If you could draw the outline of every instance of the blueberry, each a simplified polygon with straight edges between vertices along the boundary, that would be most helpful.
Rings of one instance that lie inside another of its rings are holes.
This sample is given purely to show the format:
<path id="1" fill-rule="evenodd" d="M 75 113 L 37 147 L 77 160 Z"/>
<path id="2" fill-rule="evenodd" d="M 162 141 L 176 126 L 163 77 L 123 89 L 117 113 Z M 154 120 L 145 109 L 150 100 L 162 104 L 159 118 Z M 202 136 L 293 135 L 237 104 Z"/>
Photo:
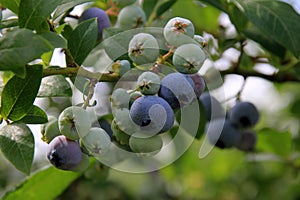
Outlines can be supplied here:
<path id="1" fill-rule="evenodd" d="M 250 102 L 237 102 L 231 109 L 229 113 L 229 117 L 232 122 L 233 123 L 239 127 L 240 127 L 244 128 L 253 126 L 258 122 L 259 118 L 259 113 L 255 105 Z"/>
<path id="2" fill-rule="evenodd" d="M 50 116 L 48 120 L 48 123 L 42 125 L 41 130 L 42 135 L 42 140 L 47 143 L 49 143 L 57 136 L 61 135 L 58 125 L 58 119 L 56 117 L 52 117 Z"/>
<path id="3" fill-rule="evenodd" d="M 253 151 L 255 150 L 255 146 L 257 141 L 257 137 L 255 133 L 255 132 L 248 130 L 246 130 L 242 132 L 242 136 L 240 142 L 235 146 L 239 149 L 243 151 L 249 152 L 247 151 Z"/>
<path id="4" fill-rule="evenodd" d="M 138 98 L 143 96 L 141 92 L 139 91 L 135 91 L 131 93 L 130 94 L 130 98 L 129 107 L 130 109 L 132 105 L 135 100 L 138 99 Z"/>
<path id="5" fill-rule="evenodd" d="M 127 108 L 129 107 L 129 103 L 130 97 L 126 90 L 122 88 L 118 88 L 114 90 L 110 98 L 111 104 L 112 107 L 117 109 L 122 108 Z"/>
<path id="6" fill-rule="evenodd" d="M 201 45 L 201 47 L 206 47 L 207 46 L 207 42 L 202 36 L 198 35 L 194 35 L 194 39 L 197 43 Z"/>
<path id="7" fill-rule="evenodd" d="M 135 35 L 134 35 L 132 39 L 130 40 L 128 50 L 128 55 L 133 62 L 139 65 L 147 64 L 150 63 L 154 63 L 157 59 L 159 55 L 159 46 L 157 40 L 150 34 L 144 33 L 140 33 Z"/>
<path id="8" fill-rule="evenodd" d="M 177 70 L 179 72 L 189 74 L 197 73 L 199 71 L 203 64 L 206 58 L 206 56 L 204 52 L 200 46 L 195 44 L 183 44 L 176 49 L 173 56 L 173 64 Z"/>
<path id="9" fill-rule="evenodd" d="M 115 73 L 120 74 L 118 75 L 122 76 L 131 69 L 131 65 L 129 61 L 127 60 L 119 60 L 115 62 L 112 66 L 112 71 Z"/>
<path id="10" fill-rule="evenodd" d="M 87 135 L 85 137 L 81 138 L 84 146 L 89 152 L 92 155 L 100 155 L 106 152 L 109 148 L 111 144 L 111 140 L 109 135 L 106 133 L 104 129 L 96 127 L 92 127 L 94 128 L 91 128 Z"/>
<path id="11" fill-rule="evenodd" d="M 150 153 L 152 155 L 157 154 L 161 149 L 163 145 L 163 143 L 162 139 L 159 135 L 155 135 L 155 136 L 144 138 L 140 138 L 131 136 L 129 140 L 129 145 L 133 152 L 137 153 L 148 154 Z"/>
<path id="12" fill-rule="evenodd" d="M 155 134 L 168 131 L 173 125 L 174 121 L 174 113 L 172 109 L 168 103 L 163 99 L 157 96 L 143 96 L 134 101 L 133 103 L 130 110 L 130 116 L 134 123 L 135 122 L 140 128 L 141 126 L 141 130 L 146 132 L 150 134 Z"/>
<path id="13" fill-rule="evenodd" d="M 98 40 L 101 40 L 102 38 L 103 29 L 107 28 L 111 26 L 109 18 L 105 11 L 99 8 L 92 7 L 94 8 L 89 8 L 82 13 L 78 20 L 79 23 L 86 20 L 93 18 L 97 18 L 98 28 Z"/>
<path id="14" fill-rule="evenodd" d="M 58 121 L 59 131 L 69 139 L 76 140 L 80 138 L 80 137 L 84 137 L 88 132 L 91 127 L 91 121 L 89 116 L 86 110 L 81 107 L 75 106 L 71 106 L 62 111 L 62 112 L 59 116 Z"/>
<path id="15" fill-rule="evenodd" d="M 211 120 L 207 127 L 206 134 L 209 142 L 217 147 L 222 149 L 227 148 L 229 148 L 237 145 L 241 140 L 242 135 L 230 121 L 218 118 L 219 119 L 215 119 Z"/>
<path id="16" fill-rule="evenodd" d="M 52 164 L 57 168 L 64 170 L 75 170 L 80 164 L 82 160 L 82 153 L 80 147 L 78 143 L 72 140 L 67 139 L 65 136 L 61 135 L 56 137 L 49 143 L 47 157 L 51 163 Z"/>
<path id="17" fill-rule="evenodd" d="M 122 145 L 129 145 L 129 141 L 130 135 L 122 131 L 118 126 L 115 121 L 114 119 L 111 124 L 111 128 L 113 132 L 113 135 L 118 142 Z"/>
<path id="18" fill-rule="evenodd" d="M 192 79 L 188 76 L 184 74 L 179 73 L 175 72 L 177 73 L 171 73 L 165 76 L 161 81 L 161 86 L 158 95 L 167 101 L 173 109 L 176 109 L 186 105 L 188 105 L 193 102 L 196 98 L 194 90 L 194 83 Z"/>
<path id="19" fill-rule="evenodd" d="M 129 135 L 131 135 L 138 131 L 139 129 L 138 125 L 136 125 L 133 121 L 130 116 L 130 111 L 128 109 L 124 108 L 122 109 L 117 109 L 114 114 L 115 117 L 114 120 L 120 130 L 121 130 L 125 133 Z"/>
<path id="20" fill-rule="evenodd" d="M 194 84 L 194 90 L 197 97 L 200 98 L 200 97 L 203 92 L 205 88 L 205 83 L 204 79 L 200 74 L 196 73 L 194 74 L 189 74 L 188 76 L 193 80 Z"/>
<path id="21" fill-rule="evenodd" d="M 189 43 L 193 43 L 194 41 L 193 39 L 195 30 L 194 27 L 193 23 L 189 20 L 184 18 L 179 17 L 175 17 L 175 18 L 170 19 L 165 26 L 163 32 L 164 36 L 166 40 L 169 44 L 170 45 L 177 47 L 183 44 Z"/>
<path id="22" fill-rule="evenodd" d="M 116 27 L 126 29 L 130 29 L 144 27 L 144 26 L 146 22 L 146 15 L 142 8 L 139 6 L 132 4 L 134 5 L 130 5 L 123 8 L 118 15 L 117 21 L 116 23 Z"/>
<path id="23" fill-rule="evenodd" d="M 225 110 L 224 109 L 220 103 L 216 98 L 212 96 L 207 92 L 205 92 L 200 96 L 200 100 L 204 108 L 206 113 L 207 119 L 209 121 L 216 118 L 225 118 L 226 114 Z"/>
<path id="24" fill-rule="evenodd" d="M 156 74 L 152 72 L 146 71 L 148 72 L 144 72 L 138 77 L 137 84 L 137 88 L 142 94 L 147 95 L 153 95 L 157 93 L 160 88 L 160 77 Z"/>

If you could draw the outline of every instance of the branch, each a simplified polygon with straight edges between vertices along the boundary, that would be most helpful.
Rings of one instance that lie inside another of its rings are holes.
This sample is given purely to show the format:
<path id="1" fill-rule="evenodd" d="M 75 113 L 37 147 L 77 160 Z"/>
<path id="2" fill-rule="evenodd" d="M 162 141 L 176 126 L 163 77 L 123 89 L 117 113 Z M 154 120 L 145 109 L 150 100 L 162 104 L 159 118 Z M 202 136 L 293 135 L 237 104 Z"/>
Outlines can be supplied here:
<path id="1" fill-rule="evenodd" d="M 92 72 L 87 70 L 83 68 L 65 67 L 67 68 L 47 68 L 43 70 L 43 77 L 54 75 L 64 75 L 68 77 L 74 77 L 79 76 L 84 77 L 90 79 L 95 79 L 102 82 L 115 82 L 119 80 L 119 75 L 115 73 L 108 73 Z"/>
<path id="2" fill-rule="evenodd" d="M 230 69 L 222 71 L 220 71 L 221 75 L 223 76 L 229 74 L 235 74 L 243 76 L 245 78 L 252 76 L 253 77 L 258 77 L 263 78 L 270 81 L 279 83 L 288 82 L 300 82 L 300 80 L 296 75 L 295 73 L 287 72 L 281 72 L 275 73 L 271 75 L 262 74 L 258 72 L 251 70 L 247 70 L 239 68 L 237 69 Z"/>

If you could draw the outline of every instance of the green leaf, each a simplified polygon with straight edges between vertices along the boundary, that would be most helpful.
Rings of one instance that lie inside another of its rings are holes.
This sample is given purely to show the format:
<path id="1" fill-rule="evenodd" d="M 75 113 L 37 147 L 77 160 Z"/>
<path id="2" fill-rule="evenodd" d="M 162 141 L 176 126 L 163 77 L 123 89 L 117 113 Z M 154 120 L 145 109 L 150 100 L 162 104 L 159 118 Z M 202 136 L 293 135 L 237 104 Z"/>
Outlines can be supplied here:
<path id="1" fill-rule="evenodd" d="M 97 38 L 98 32 L 97 23 L 96 19 L 90 19 L 79 24 L 71 33 L 71 34 L 68 39 L 68 47 L 75 61 L 78 65 L 81 65 L 90 52 L 95 46 Z"/>
<path id="2" fill-rule="evenodd" d="M 253 26 L 249 26 L 247 29 L 243 30 L 244 35 L 249 38 L 259 43 L 260 44 L 267 50 L 282 58 L 284 57 L 286 50 L 283 46 L 278 43 L 273 39 L 259 30 L 257 27 Z"/>
<path id="3" fill-rule="evenodd" d="M 236 6 L 232 6 L 231 8 L 230 6 L 229 16 L 231 21 L 235 26 L 237 31 L 239 31 L 241 33 L 246 27 L 249 22 L 248 18 L 246 17 L 244 13 L 239 10 Z"/>
<path id="4" fill-rule="evenodd" d="M 70 9 L 77 5 L 88 2 L 92 2 L 94 0 L 65 0 L 60 4 L 62 5 L 58 6 L 53 15 L 53 19 L 55 20 L 56 19 L 60 16 L 62 15 Z"/>
<path id="5" fill-rule="evenodd" d="M 41 57 L 42 53 L 50 51 L 53 48 L 50 43 L 41 37 L 35 34 L 31 31 L 27 29 L 17 29 L 6 34 L 4 37 L 0 38 L 0 71 L 12 71 L 19 75 L 19 76 L 23 77 L 25 76 L 24 71 L 25 73 L 25 65 L 29 62 L 35 59 Z"/>
<path id="6" fill-rule="evenodd" d="M 37 172 L 28 178 L 14 189 L 15 190 L 10 191 L 3 196 L 3 200 L 23 200 L 27 199 L 34 200 L 53 200 L 58 196 L 75 180 L 82 174 L 68 171 L 59 170 L 52 167 L 50 167 Z"/>
<path id="7" fill-rule="evenodd" d="M 258 136 L 256 148 L 261 151 L 273 153 L 280 156 L 287 156 L 291 152 L 292 142 L 292 137 L 290 132 L 289 131 L 285 131 L 281 132 L 273 129 L 268 128 L 264 128 L 258 132 Z"/>
<path id="8" fill-rule="evenodd" d="M 201 1 L 209 4 L 220 10 L 224 12 L 227 12 L 227 0 L 201 0 Z"/>
<path id="9" fill-rule="evenodd" d="M 143 1 L 143 9 L 147 17 L 148 18 L 149 18 L 155 7 L 158 1 L 159 0 L 152 0 L 150 1 Z"/>
<path id="10" fill-rule="evenodd" d="M 36 97 L 41 81 L 43 73 L 43 69 L 41 65 L 35 65 L 27 68 L 26 73 L 26 77 L 23 79 L 16 76 L 12 77 L 7 83 L 4 87 L 2 94 L 1 105 L 1 114 L 4 119 L 9 119 L 15 121 L 17 121 L 24 117 L 30 110 Z"/>
<path id="11" fill-rule="evenodd" d="M 255 26 L 259 28 L 265 35 L 267 35 L 283 46 L 291 51 L 295 55 L 293 56 L 299 57 L 300 53 L 300 22 L 300 16 L 289 4 L 279 1 L 267 1 L 269 0 L 261 1 L 249 1 L 235 0 L 241 10 Z"/>
<path id="12" fill-rule="evenodd" d="M 42 79 L 41 85 L 37 96 L 40 97 L 68 97 L 72 96 L 72 92 L 71 87 L 69 83 L 65 78 L 64 76 L 60 75 L 52 75 L 54 76 L 49 76 Z"/>
<path id="13" fill-rule="evenodd" d="M 13 123 L 15 124 L 10 124 L 3 127 L 0 131 L 0 148 L 2 152 L 9 161 L 19 170 L 26 174 L 30 174 L 34 153 L 34 139 L 33 135 L 31 131 L 25 124 L 21 123 Z"/>
<path id="14" fill-rule="evenodd" d="M 33 106 L 29 112 L 18 122 L 21 122 L 27 124 L 43 124 L 48 122 L 48 118 L 46 113 L 40 108 L 37 106 L 33 105 Z"/>
<path id="15" fill-rule="evenodd" d="M 162 14 L 172 7 L 176 2 L 178 0 L 162 0 L 158 1 L 158 2 L 155 9 L 156 15 L 155 14 L 156 18 L 155 19 L 159 18 Z"/>
<path id="16" fill-rule="evenodd" d="M 35 29 L 39 29 L 40 25 L 47 19 L 54 10 L 60 3 L 60 1 L 54 0 L 46 0 L 48 1 L 40 0 L 21 0 L 19 10 L 19 26 L 22 28 Z"/>
<path id="17" fill-rule="evenodd" d="M 21 0 L 0 0 L 0 2 L 3 6 L 7 8 L 16 14 L 18 14 L 19 7 L 20 1 Z"/>
<path id="18" fill-rule="evenodd" d="M 38 34 L 41 36 L 48 41 L 49 41 L 54 48 L 67 48 L 67 42 L 64 38 L 57 34 L 53 32 L 42 32 L 44 33 Z"/>

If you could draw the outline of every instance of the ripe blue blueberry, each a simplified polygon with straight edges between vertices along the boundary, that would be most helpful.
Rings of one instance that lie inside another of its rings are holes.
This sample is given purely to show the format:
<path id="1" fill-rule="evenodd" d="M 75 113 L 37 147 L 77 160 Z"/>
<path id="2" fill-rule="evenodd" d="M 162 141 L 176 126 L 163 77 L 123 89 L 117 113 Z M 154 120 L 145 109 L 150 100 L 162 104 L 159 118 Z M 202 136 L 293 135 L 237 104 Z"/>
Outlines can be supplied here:
<path id="1" fill-rule="evenodd" d="M 92 7 L 94 8 L 89 8 L 83 12 L 81 16 L 79 17 L 78 21 L 79 23 L 86 20 L 93 18 L 97 18 L 98 28 L 98 40 L 101 40 L 102 38 L 103 29 L 107 28 L 111 26 L 109 18 L 105 11 L 99 8 Z"/>
<path id="2" fill-rule="evenodd" d="M 161 81 L 161 86 L 158 95 L 167 101 L 173 109 L 176 109 L 192 103 L 196 98 L 196 96 L 194 90 L 194 83 L 192 79 L 188 76 L 187 75 L 175 72 L 176 73 L 171 73 L 165 76 Z"/>
<path id="3" fill-rule="evenodd" d="M 257 141 L 257 137 L 255 133 L 255 132 L 248 130 L 246 130 L 242 132 L 242 136 L 240 142 L 235 146 L 239 149 L 243 151 L 249 152 L 247 151 L 253 151 L 255 150 L 255 146 Z"/>
<path id="4" fill-rule="evenodd" d="M 203 64 L 206 58 L 206 56 L 204 52 L 200 46 L 195 44 L 183 44 L 176 49 L 173 56 L 173 64 L 177 70 L 178 71 L 182 73 L 191 74 L 196 73 L 199 71 Z"/>
<path id="5" fill-rule="evenodd" d="M 206 113 L 207 119 L 209 121 L 216 118 L 225 118 L 226 114 L 225 110 L 224 109 L 220 103 L 216 98 L 212 96 L 207 92 L 205 92 L 200 96 L 200 100 L 204 108 Z"/>
<path id="6" fill-rule="evenodd" d="M 229 148 L 237 145 L 241 140 L 242 135 L 241 134 L 237 128 L 228 120 L 226 120 L 218 118 L 219 119 L 214 119 L 210 121 L 207 127 L 206 134 L 209 142 L 217 147 L 222 148 Z"/>
<path id="7" fill-rule="evenodd" d="M 188 76 L 193 80 L 194 84 L 194 90 L 197 97 L 200 98 L 200 97 L 203 92 L 205 88 L 205 83 L 204 79 L 200 74 L 196 73 L 194 74 L 189 74 Z"/>
<path id="8" fill-rule="evenodd" d="M 160 77 L 156 74 L 152 72 L 146 71 L 148 72 L 144 72 L 138 77 L 137 84 L 137 90 L 141 91 L 142 94 L 147 95 L 153 95 L 157 93 L 160 88 Z"/>
<path id="9" fill-rule="evenodd" d="M 134 123 L 135 123 L 140 127 L 142 131 L 152 135 L 153 134 L 155 134 L 168 131 L 173 125 L 174 121 L 174 113 L 172 109 L 168 103 L 163 99 L 157 96 L 143 96 L 134 101 L 130 109 L 130 116 Z"/>
<path id="10" fill-rule="evenodd" d="M 61 135 L 56 137 L 49 143 L 47 157 L 51 163 L 52 164 L 57 168 L 64 170 L 75 170 L 80 164 L 82 160 L 82 152 L 78 143 L 72 140 L 67 139 L 65 136 Z"/>
<path id="11" fill-rule="evenodd" d="M 255 105 L 249 102 L 237 102 L 231 109 L 229 113 L 229 117 L 233 124 L 238 125 L 236 126 L 244 128 L 253 126 L 258 122 L 259 118 L 259 113 Z"/>
<path id="12" fill-rule="evenodd" d="M 131 40 L 130 39 L 128 50 L 128 55 L 132 61 L 139 65 L 153 63 L 156 61 L 159 55 L 159 46 L 157 41 L 151 34 L 145 33 L 140 33 L 135 35 L 134 36 Z"/>
<path id="13" fill-rule="evenodd" d="M 177 47 L 183 44 L 192 43 L 194 42 L 193 37 L 194 37 L 194 33 L 195 31 L 193 23 L 189 20 L 184 18 L 178 17 L 176 17 L 169 20 L 164 28 L 163 33 L 165 38 L 169 45 L 171 45 Z"/>
<path id="14" fill-rule="evenodd" d="M 126 29 L 130 29 L 144 27 L 144 26 L 146 22 L 146 15 L 142 8 L 139 6 L 132 4 L 134 5 L 130 5 L 123 8 L 118 15 L 117 21 L 116 23 L 116 27 Z"/>

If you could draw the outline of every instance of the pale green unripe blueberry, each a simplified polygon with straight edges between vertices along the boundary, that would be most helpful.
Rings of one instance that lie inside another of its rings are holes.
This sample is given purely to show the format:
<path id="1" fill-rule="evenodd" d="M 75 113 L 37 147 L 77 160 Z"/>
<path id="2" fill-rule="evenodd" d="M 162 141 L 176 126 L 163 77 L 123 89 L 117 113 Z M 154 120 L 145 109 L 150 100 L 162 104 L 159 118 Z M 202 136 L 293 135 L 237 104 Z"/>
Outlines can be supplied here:
<path id="1" fill-rule="evenodd" d="M 91 128 L 86 136 L 82 138 L 82 142 L 84 146 L 89 152 L 92 155 L 99 155 L 103 154 L 110 148 L 111 142 L 109 135 L 106 133 L 104 129 L 96 127 L 92 127 L 94 128 Z"/>
<path id="2" fill-rule="evenodd" d="M 111 128 L 113 133 L 113 135 L 116 139 L 121 145 L 129 145 L 129 141 L 130 135 L 122 131 L 118 126 L 115 121 L 114 119 L 111 124 Z"/>
<path id="3" fill-rule="evenodd" d="M 128 55 L 132 61 L 139 65 L 151 63 L 154 63 L 157 59 L 159 55 L 159 46 L 157 41 L 151 34 L 145 33 L 141 33 L 134 35 L 134 36 L 130 41 L 128 51 Z"/>
<path id="4" fill-rule="evenodd" d="M 157 93 L 160 88 L 160 77 L 156 74 L 152 72 L 146 71 L 148 72 L 144 72 L 138 77 L 137 84 L 137 88 L 142 94 L 149 95 L 153 95 Z"/>
<path id="5" fill-rule="evenodd" d="M 58 125 L 58 119 L 56 117 L 50 116 L 48 120 L 48 123 L 42 125 L 41 130 L 42 136 L 42 140 L 47 143 L 50 143 L 56 136 L 61 135 Z"/>
<path id="6" fill-rule="evenodd" d="M 189 20 L 184 18 L 178 17 L 176 17 L 169 20 L 164 28 L 163 33 L 164 36 L 169 45 L 177 47 L 183 44 L 189 43 L 193 43 L 193 39 L 195 30 L 193 23 Z"/>
<path id="7" fill-rule="evenodd" d="M 163 143 L 162 139 L 159 135 L 155 135 L 155 136 L 144 138 L 135 137 L 131 136 L 129 140 L 129 145 L 133 152 L 140 153 L 147 153 L 145 154 L 151 153 L 153 156 L 153 154 L 157 154 L 161 149 L 163 145 Z"/>
<path id="8" fill-rule="evenodd" d="M 187 74 L 197 73 L 199 71 L 203 64 L 206 58 L 206 56 L 204 52 L 200 46 L 195 44 L 186 44 L 179 46 L 175 51 L 173 57 L 173 64 L 177 70 L 179 72 Z"/>
<path id="9" fill-rule="evenodd" d="M 107 178 L 109 174 L 109 167 L 108 167 L 103 164 L 99 162 L 96 162 L 84 172 L 84 177 L 96 183 L 101 182 L 102 182 L 107 179 Z"/>
<path id="10" fill-rule="evenodd" d="M 129 109 L 128 109 L 122 108 L 124 109 L 117 109 L 115 113 L 114 112 L 115 120 L 116 125 L 117 123 L 118 128 L 124 132 L 129 135 L 131 135 L 135 133 L 139 130 L 139 128 L 132 120 L 129 113 Z"/>
<path id="11" fill-rule="evenodd" d="M 207 42 L 202 36 L 198 35 L 194 35 L 194 40 L 203 47 L 206 47 L 207 46 Z"/>
<path id="12" fill-rule="evenodd" d="M 130 5 L 123 8 L 118 15 L 117 21 L 116 23 L 116 27 L 126 29 L 130 29 L 144 27 L 144 26 L 146 22 L 146 15 L 142 8 L 139 6 L 132 4 L 134 5 Z"/>
<path id="13" fill-rule="evenodd" d="M 59 131 L 69 139 L 74 140 L 78 140 L 78 139 L 87 135 L 91 126 L 91 121 L 89 116 L 86 110 L 81 107 L 76 106 L 72 106 L 67 108 L 59 115 L 58 121 Z"/>
<path id="14" fill-rule="evenodd" d="M 123 108 L 128 108 L 129 106 L 130 95 L 129 95 L 125 89 L 121 88 L 118 88 L 114 90 L 110 98 L 111 104 L 112 107 L 116 109 Z"/>
<path id="15" fill-rule="evenodd" d="M 119 74 L 121 76 L 122 76 L 131 69 L 131 65 L 129 61 L 127 60 L 119 60 L 115 62 L 111 67 L 113 72 Z"/>

